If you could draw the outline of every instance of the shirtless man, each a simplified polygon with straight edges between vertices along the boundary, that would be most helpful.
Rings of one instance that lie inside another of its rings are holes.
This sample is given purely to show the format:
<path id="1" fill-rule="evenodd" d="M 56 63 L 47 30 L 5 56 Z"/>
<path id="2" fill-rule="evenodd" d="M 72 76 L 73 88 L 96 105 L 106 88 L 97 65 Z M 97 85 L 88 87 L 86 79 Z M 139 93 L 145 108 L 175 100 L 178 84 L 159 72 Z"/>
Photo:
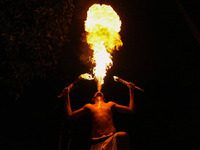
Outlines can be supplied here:
<path id="1" fill-rule="evenodd" d="M 130 81 L 128 85 L 130 98 L 129 107 L 120 105 L 114 102 L 108 101 L 110 102 L 105 102 L 104 96 L 103 93 L 99 92 L 95 93 L 95 94 L 92 100 L 93 105 L 89 103 L 85 105 L 81 108 L 75 111 L 72 111 L 70 103 L 70 95 L 69 97 L 70 90 L 67 86 L 63 91 L 65 93 L 66 105 L 67 116 L 71 119 L 79 117 L 85 114 L 89 113 L 89 114 L 91 118 L 92 129 L 91 133 L 92 139 L 100 139 L 104 138 L 106 139 L 114 135 L 114 136 L 116 140 L 117 146 L 116 146 L 118 150 L 128 150 L 130 149 L 129 144 L 129 138 L 126 132 L 117 132 L 116 134 L 116 130 L 113 124 L 113 111 L 115 111 L 123 113 L 133 113 L 134 111 L 135 104 L 134 99 L 134 91 L 135 85 L 132 83 Z M 97 148 L 92 148 L 95 149 Z M 110 149 L 112 148 L 107 148 Z"/>

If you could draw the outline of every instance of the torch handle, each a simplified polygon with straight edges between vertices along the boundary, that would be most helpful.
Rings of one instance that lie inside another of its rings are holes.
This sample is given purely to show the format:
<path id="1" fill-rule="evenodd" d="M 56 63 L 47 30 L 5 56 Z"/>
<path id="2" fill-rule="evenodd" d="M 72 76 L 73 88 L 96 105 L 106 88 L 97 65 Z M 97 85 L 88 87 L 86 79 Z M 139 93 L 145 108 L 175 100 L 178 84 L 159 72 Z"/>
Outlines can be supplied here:
<path id="1" fill-rule="evenodd" d="M 144 92 L 144 90 L 137 86 L 135 86 L 135 88 L 143 92 Z"/>
<path id="2" fill-rule="evenodd" d="M 74 85 L 78 83 L 78 82 L 81 78 L 81 76 L 80 76 L 75 80 L 68 86 L 69 90 L 71 90 L 74 86 Z M 57 97 L 60 98 L 63 96 L 64 96 L 64 92 L 63 92 Z"/>
<path id="3" fill-rule="evenodd" d="M 118 77 L 117 79 L 119 83 L 120 81 L 123 85 L 124 84 L 128 85 L 129 83 L 126 81 Z"/>
<path id="4" fill-rule="evenodd" d="M 117 76 L 116 81 L 123 83 L 123 84 L 128 85 L 130 83 L 126 81 L 118 77 Z M 135 89 L 137 89 L 143 92 L 144 92 L 144 90 L 137 86 L 135 86 Z"/>
<path id="5" fill-rule="evenodd" d="M 68 86 L 69 90 L 73 88 L 74 84 L 75 83 L 72 83 Z M 64 92 L 63 92 L 57 97 L 60 98 L 63 96 L 64 96 Z"/>
<path id="6" fill-rule="evenodd" d="M 62 93 L 57 97 L 60 98 L 65 95 L 64 94 L 64 93 Z"/>

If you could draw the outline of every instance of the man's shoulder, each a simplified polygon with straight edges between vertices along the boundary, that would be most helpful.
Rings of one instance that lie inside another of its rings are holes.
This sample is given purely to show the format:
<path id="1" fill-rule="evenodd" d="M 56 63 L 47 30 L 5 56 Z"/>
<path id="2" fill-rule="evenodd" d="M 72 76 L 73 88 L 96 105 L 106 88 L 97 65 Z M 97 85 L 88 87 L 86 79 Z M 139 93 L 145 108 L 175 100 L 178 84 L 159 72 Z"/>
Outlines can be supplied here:
<path id="1" fill-rule="evenodd" d="M 112 101 L 110 101 L 106 103 L 110 104 L 116 104 L 116 103 Z"/>
<path id="2" fill-rule="evenodd" d="M 110 101 L 106 103 L 109 105 L 114 106 L 117 104 L 115 102 L 111 101 Z"/>
<path id="3" fill-rule="evenodd" d="M 88 103 L 83 106 L 83 107 L 87 109 L 88 109 L 90 108 L 94 106 L 90 103 Z"/>

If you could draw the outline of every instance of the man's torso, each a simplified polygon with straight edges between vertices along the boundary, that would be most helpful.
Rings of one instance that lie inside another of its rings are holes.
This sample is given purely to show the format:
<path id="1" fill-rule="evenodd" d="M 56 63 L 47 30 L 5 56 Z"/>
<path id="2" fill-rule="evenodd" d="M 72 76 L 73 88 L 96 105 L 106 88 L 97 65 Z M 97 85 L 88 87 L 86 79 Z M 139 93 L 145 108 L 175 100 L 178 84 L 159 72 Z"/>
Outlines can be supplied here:
<path id="1" fill-rule="evenodd" d="M 113 102 L 103 103 L 105 102 L 98 104 L 87 104 L 86 107 L 89 110 L 91 119 L 92 127 L 92 137 L 101 137 L 103 135 L 107 135 L 111 133 L 112 132 L 116 132 L 116 130 L 113 124 L 113 116 L 112 109 L 114 105 Z"/>

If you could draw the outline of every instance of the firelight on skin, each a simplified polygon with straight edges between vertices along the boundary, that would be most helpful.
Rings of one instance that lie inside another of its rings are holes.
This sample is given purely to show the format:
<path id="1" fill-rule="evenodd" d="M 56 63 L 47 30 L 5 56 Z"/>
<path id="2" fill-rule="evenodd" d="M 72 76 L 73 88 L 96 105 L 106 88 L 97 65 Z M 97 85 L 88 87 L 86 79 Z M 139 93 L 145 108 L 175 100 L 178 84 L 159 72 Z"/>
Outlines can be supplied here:
<path id="1" fill-rule="evenodd" d="M 86 38 L 87 42 L 92 50 L 93 50 L 93 56 L 91 60 L 91 61 L 95 66 L 93 69 L 93 73 L 95 78 L 97 82 L 97 87 L 98 91 L 101 91 L 101 87 L 104 82 L 104 79 L 106 75 L 107 70 L 111 68 L 113 64 L 111 55 L 114 49 L 115 50 L 119 50 L 119 47 L 123 45 L 119 33 L 121 29 L 121 21 L 118 15 L 117 14 L 110 5 L 106 5 L 94 4 L 89 9 L 87 13 L 87 18 L 85 22 L 85 30 L 87 33 Z"/>

